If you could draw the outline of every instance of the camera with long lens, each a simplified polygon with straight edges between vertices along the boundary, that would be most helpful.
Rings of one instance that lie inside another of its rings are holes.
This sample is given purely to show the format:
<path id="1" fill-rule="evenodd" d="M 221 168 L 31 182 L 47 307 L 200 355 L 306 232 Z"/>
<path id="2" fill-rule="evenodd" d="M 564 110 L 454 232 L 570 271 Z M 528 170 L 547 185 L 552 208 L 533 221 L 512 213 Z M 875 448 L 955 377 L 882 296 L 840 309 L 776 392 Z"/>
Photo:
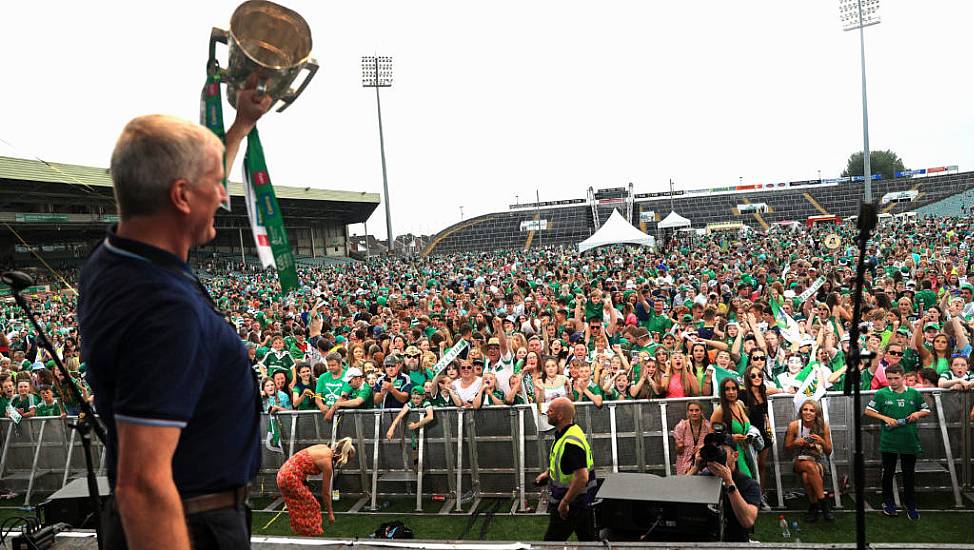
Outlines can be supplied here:
<path id="1" fill-rule="evenodd" d="M 706 435 L 704 439 L 704 443 L 699 452 L 699 456 L 704 464 L 711 462 L 722 464 L 726 464 L 727 458 L 727 453 L 723 446 L 726 440 L 726 426 L 722 423 L 716 422 L 712 424 L 713 432 Z"/>

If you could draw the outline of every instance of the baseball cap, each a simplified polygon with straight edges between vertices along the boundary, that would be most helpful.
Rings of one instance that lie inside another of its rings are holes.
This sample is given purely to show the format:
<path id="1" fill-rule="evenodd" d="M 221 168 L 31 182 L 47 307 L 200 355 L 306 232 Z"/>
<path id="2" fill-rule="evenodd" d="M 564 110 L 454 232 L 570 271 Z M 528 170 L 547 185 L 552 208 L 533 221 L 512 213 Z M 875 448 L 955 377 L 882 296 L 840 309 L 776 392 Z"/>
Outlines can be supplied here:
<path id="1" fill-rule="evenodd" d="M 421 351 L 415 346 L 411 345 L 406 348 L 404 352 L 406 356 L 417 356 L 421 354 Z"/>
<path id="2" fill-rule="evenodd" d="M 384 366 L 395 366 L 401 364 L 403 360 L 401 356 L 397 354 L 391 354 L 384 358 L 383 362 Z"/>
<path id="3" fill-rule="evenodd" d="M 908 335 L 912 334 L 910 333 L 912 332 L 908 328 L 904 326 L 901 326 L 897 329 L 897 333 Z"/>
<path id="4" fill-rule="evenodd" d="M 924 324 L 924 331 L 932 329 L 938 331 L 942 330 L 941 329 L 940 325 L 937 323 L 931 322 Z"/>
<path id="5" fill-rule="evenodd" d="M 350 382 L 352 378 L 364 376 L 362 370 L 356 367 L 352 367 L 347 370 L 345 375 L 342 379 L 346 382 Z"/>
<path id="6" fill-rule="evenodd" d="M 490 337 L 487 343 L 488 346 L 494 346 L 492 345 L 500 346 L 500 341 L 499 339 L 495 337 Z"/>

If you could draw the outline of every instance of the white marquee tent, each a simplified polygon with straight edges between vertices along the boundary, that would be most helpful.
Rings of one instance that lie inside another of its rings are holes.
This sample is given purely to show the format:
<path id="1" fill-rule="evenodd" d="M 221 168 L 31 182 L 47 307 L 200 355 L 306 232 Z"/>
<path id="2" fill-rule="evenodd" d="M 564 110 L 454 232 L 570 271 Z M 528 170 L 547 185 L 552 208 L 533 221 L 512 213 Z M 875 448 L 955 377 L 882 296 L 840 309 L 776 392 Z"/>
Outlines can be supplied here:
<path id="1" fill-rule="evenodd" d="M 687 227 L 691 227 L 691 221 L 688 219 L 678 214 L 674 211 L 671 211 L 657 226 L 658 230 L 667 229 L 673 229 Z"/>
<path id="2" fill-rule="evenodd" d="M 642 232 L 625 220 L 618 210 L 614 210 L 609 218 L 596 233 L 578 245 L 579 253 L 595 248 L 615 244 L 631 244 L 651 247 L 655 247 L 655 238 Z"/>

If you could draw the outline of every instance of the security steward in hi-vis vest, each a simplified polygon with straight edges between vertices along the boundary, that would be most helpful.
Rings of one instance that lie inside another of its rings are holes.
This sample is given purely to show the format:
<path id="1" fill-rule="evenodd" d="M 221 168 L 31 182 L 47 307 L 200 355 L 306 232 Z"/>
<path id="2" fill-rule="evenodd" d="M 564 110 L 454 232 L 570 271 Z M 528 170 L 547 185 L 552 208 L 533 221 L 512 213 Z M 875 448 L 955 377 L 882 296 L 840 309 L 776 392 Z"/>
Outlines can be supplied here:
<path id="1" fill-rule="evenodd" d="M 548 470 L 537 477 L 535 482 L 539 485 L 550 483 L 549 513 L 549 524 L 544 537 L 544 541 L 566 541 L 574 531 L 579 541 L 595 541 L 596 537 L 593 512 L 591 507 L 597 488 L 592 450 L 581 428 L 574 423 L 574 406 L 569 399 L 562 397 L 551 402 L 547 414 L 549 423 L 556 427 L 556 439 L 550 450 Z"/>

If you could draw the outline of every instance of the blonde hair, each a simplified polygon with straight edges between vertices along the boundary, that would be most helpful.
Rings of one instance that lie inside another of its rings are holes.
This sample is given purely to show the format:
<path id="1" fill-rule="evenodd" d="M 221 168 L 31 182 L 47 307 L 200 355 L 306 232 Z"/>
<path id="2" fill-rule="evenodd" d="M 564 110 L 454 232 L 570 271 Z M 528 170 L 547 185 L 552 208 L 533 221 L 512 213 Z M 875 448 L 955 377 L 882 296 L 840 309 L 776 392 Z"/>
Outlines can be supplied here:
<path id="1" fill-rule="evenodd" d="M 356 450 L 350 437 L 346 437 L 337 441 L 331 448 L 333 455 L 333 461 L 336 468 L 339 468 L 355 457 Z"/>

